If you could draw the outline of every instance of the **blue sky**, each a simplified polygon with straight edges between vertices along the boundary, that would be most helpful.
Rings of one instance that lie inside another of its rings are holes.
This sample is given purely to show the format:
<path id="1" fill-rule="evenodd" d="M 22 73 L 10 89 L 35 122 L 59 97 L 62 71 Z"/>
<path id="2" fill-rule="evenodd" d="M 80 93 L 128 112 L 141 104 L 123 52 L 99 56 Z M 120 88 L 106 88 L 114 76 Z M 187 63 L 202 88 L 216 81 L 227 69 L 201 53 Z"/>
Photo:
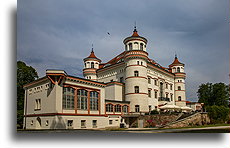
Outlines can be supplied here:
<path id="1" fill-rule="evenodd" d="M 45 69 L 62 69 L 71 75 L 82 76 L 83 59 L 90 54 L 92 43 L 94 46 L 95 55 L 105 62 L 124 51 L 123 39 L 132 34 L 134 23 L 136 20 L 138 34 L 148 39 L 147 49 L 149 56 L 160 64 L 166 67 L 173 62 L 175 53 L 176 52 L 180 61 L 185 63 L 185 70 L 187 74 L 186 85 L 188 100 L 196 100 L 198 86 L 202 83 L 210 82 L 215 83 L 220 82 L 229 83 L 229 12 L 228 8 L 229 4 L 229 0 L 140 0 L 65 0 L 41 0 L 37 1 L 25 0 L 19 0 L 17 8 L 17 60 L 22 60 L 37 70 L 40 77 L 45 76 Z M 107 32 L 111 33 L 108 36 Z"/>

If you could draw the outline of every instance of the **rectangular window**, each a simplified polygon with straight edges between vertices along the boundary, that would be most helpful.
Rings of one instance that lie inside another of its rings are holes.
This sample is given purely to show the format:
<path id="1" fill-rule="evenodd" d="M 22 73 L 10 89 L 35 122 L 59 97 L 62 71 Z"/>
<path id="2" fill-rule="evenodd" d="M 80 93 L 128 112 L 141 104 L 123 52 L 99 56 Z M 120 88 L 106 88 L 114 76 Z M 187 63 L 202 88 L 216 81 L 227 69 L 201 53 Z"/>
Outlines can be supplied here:
<path id="1" fill-rule="evenodd" d="M 35 99 L 35 110 L 41 110 L 41 99 Z"/>
<path id="2" fill-rule="evenodd" d="M 138 71 L 134 71 L 134 76 L 137 77 L 139 76 L 139 72 Z"/>
<path id="3" fill-rule="evenodd" d="M 113 124 L 113 120 L 109 120 L 109 125 Z"/>
<path id="4" fill-rule="evenodd" d="M 154 84 L 157 85 L 157 80 L 154 80 Z"/>
<path id="5" fill-rule="evenodd" d="M 134 87 L 135 93 L 139 93 L 139 86 L 136 86 Z"/>
<path id="6" fill-rule="evenodd" d="M 172 83 L 170 86 L 170 90 L 172 90 Z"/>
<path id="7" fill-rule="evenodd" d="M 73 120 L 67 120 L 67 124 L 68 128 L 72 128 L 73 124 Z"/>
<path id="8" fill-rule="evenodd" d="M 135 112 L 140 112 L 140 110 L 139 105 L 135 105 Z"/>
<path id="9" fill-rule="evenodd" d="M 88 106 L 87 108 L 88 92 L 89 91 L 83 90 L 85 89 L 81 89 L 77 91 L 77 108 L 81 110 L 87 110 Z"/>
<path id="10" fill-rule="evenodd" d="M 128 113 L 128 106 L 126 105 L 123 106 L 123 111 L 124 113 Z"/>
<path id="11" fill-rule="evenodd" d="M 70 87 L 63 87 L 63 103 L 62 101 L 63 105 L 62 103 L 63 109 L 74 109 L 74 101 L 75 93 L 75 89 Z"/>
<path id="12" fill-rule="evenodd" d="M 86 120 L 81 120 L 81 128 L 86 128 Z"/>
<path id="13" fill-rule="evenodd" d="M 94 91 L 92 92 L 90 92 L 90 110 L 98 110 L 98 92 Z"/>
<path id="14" fill-rule="evenodd" d="M 97 120 L 93 120 L 92 123 L 93 128 L 97 128 Z"/>
<path id="15" fill-rule="evenodd" d="M 168 89 L 168 84 L 166 82 L 166 89 Z"/>

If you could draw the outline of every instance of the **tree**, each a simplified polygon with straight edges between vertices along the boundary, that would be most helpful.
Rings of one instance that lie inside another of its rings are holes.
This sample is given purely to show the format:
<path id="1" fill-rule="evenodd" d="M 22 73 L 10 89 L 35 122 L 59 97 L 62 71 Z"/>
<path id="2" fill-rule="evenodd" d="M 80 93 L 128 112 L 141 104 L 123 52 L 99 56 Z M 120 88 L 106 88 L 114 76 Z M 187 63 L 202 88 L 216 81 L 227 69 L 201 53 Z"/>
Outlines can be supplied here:
<path id="1" fill-rule="evenodd" d="M 17 125 L 21 126 L 19 127 L 21 128 L 23 124 L 23 120 L 24 104 L 24 91 L 23 87 L 24 85 L 33 81 L 37 79 L 38 77 L 38 75 L 36 71 L 33 67 L 29 66 L 27 66 L 24 62 L 20 61 L 17 61 Z"/>
<path id="2" fill-rule="evenodd" d="M 223 106 L 228 107 L 229 93 L 229 86 L 223 83 L 214 83 L 216 84 L 209 83 L 205 83 L 207 84 L 202 84 L 200 85 L 197 93 L 198 93 L 198 102 L 206 104 L 204 105 L 207 106 L 214 106 L 212 105 Z"/>

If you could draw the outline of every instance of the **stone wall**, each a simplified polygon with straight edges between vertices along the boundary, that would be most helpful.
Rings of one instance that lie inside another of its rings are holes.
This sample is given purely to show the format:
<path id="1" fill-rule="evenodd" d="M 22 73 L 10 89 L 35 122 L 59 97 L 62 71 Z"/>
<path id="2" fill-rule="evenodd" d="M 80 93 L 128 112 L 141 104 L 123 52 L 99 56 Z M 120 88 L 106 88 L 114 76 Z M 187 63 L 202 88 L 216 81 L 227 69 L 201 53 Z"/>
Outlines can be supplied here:
<path id="1" fill-rule="evenodd" d="M 163 127 L 166 128 L 172 128 L 185 127 L 194 126 L 198 125 L 196 126 L 207 124 L 211 123 L 210 122 L 210 120 L 207 114 L 208 113 L 197 113 L 195 114 L 183 119 L 170 123 L 167 125 Z"/>
<path id="2" fill-rule="evenodd" d="M 160 127 L 172 122 L 176 120 L 178 116 L 179 115 L 166 115 L 159 114 L 155 115 L 149 115 L 141 116 L 140 115 L 139 120 L 143 120 L 144 122 L 142 123 L 144 123 L 143 127 Z"/>

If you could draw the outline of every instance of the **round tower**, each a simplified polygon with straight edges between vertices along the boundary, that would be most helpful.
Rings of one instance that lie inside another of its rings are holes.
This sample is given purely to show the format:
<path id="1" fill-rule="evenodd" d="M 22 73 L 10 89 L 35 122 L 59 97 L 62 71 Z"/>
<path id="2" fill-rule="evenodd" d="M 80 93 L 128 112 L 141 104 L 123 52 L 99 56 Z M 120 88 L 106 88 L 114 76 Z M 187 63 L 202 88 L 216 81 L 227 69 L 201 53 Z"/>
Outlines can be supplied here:
<path id="1" fill-rule="evenodd" d="M 174 94 L 175 104 L 181 107 L 184 106 L 186 106 L 186 96 L 185 81 L 186 75 L 184 71 L 184 64 L 180 62 L 179 61 L 176 55 L 175 56 L 174 62 L 170 65 L 169 64 L 169 68 L 173 69 L 171 70 L 173 71 L 171 72 L 175 74 L 174 83 L 175 81 L 174 85 L 175 95 Z"/>
<path id="2" fill-rule="evenodd" d="M 101 60 L 95 56 L 93 49 L 93 47 L 91 53 L 87 58 L 84 59 L 84 65 L 83 74 L 86 79 L 88 79 L 92 80 L 97 81 L 97 78 L 96 71 L 99 67 L 99 65 L 101 62 Z"/>
<path id="3" fill-rule="evenodd" d="M 149 111 L 148 104 L 148 87 L 147 70 L 147 66 L 148 54 L 146 50 L 147 39 L 138 35 L 138 33 L 136 28 L 135 26 L 132 36 L 125 38 L 123 42 L 125 46 L 126 54 L 125 52 L 124 60 L 126 64 L 125 77 L 125 99 L 126 101 L 130 101 L 130 111 L 133 112 L 147 112 Z"/>

